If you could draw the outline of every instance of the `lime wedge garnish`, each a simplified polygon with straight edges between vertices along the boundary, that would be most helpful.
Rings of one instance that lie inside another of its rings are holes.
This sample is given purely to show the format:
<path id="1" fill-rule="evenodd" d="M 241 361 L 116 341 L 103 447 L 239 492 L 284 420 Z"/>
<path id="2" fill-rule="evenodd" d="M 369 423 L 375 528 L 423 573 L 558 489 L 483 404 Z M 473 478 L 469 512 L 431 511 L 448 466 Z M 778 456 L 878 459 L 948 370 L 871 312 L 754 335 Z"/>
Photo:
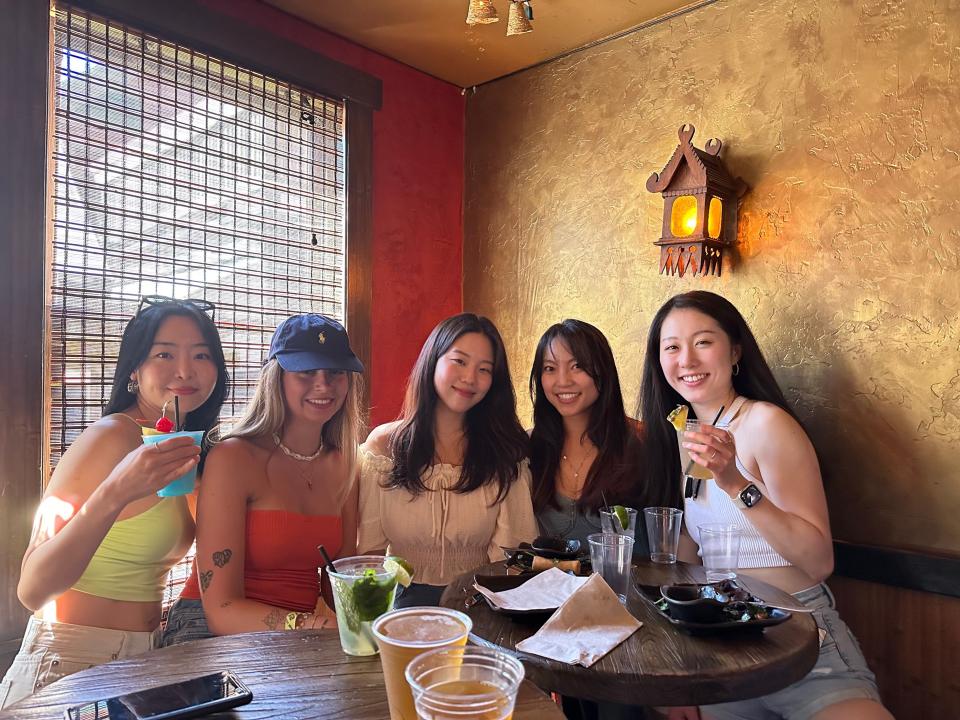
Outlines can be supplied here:
<path id="1" fill-rule="evenodd" d="M 612 508 L 612 512 L 616 517 L 620 525 L 621 530 L 624 531 L 627 529 L 629 522 L 629 515 L 626 507 L 619 505 L 614 505 Z"/>
<path id="2" fill-rule="evenodd" d="M 389 572 L 394 572 L 397 582 L 404 587 L 409 587 L 412 581 L 412 577 L 414 573 L 414 568 L 408 561 L 401 557 L 395 556 L 388 556 L 385 560 L 383 565 L 385 570 Z"/>
<path id="3" fill-rule="evenodd" d="M 666 419 L 678 430 L 681 431 L 685 430 L 689 409 L 687 405 L 678 405 L 674 410 L 669 413 Z"/>

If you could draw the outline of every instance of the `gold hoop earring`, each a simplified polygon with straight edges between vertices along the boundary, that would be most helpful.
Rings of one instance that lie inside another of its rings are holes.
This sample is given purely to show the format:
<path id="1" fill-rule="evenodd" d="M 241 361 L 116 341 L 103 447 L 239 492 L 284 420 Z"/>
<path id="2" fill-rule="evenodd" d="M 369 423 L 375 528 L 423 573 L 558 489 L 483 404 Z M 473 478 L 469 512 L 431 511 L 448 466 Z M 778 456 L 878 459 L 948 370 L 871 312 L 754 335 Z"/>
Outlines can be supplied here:
<path id="1" fill-rule="evenodd" d="M 740 371 L 739 365 L 738 362 L 733 364 L 732 375 L 734 376 L 738 376 Z"/>

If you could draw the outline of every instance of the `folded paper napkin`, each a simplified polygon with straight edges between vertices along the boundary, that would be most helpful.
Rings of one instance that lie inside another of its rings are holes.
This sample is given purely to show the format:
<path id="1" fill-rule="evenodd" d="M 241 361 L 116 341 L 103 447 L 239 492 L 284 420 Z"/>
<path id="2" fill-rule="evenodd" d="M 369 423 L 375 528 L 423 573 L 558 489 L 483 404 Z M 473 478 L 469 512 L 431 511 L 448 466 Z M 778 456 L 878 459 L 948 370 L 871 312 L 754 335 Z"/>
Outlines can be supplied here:
<path id="1" fill-rule="evenodd" d="M 563 603 L 579 588 L 587 582 L 587 578 L 572 576 L 555 567 L 538 574 L 523 584 L 513 589 L 499 592 L 495 592 L 475 583 L 474 587 L 497 607 L 503 610 L 519 611 L 552 610 L 559 607 Z"/>
<path id="2" fill-rule="evenodd" d="M 642 625 L 626 609 L 600 575 L 595 573 L 556 611 L 537 633 L 516 645 L 517 650 L 572 664 L 579 664 L 588 668 L 634 633 Z"/>

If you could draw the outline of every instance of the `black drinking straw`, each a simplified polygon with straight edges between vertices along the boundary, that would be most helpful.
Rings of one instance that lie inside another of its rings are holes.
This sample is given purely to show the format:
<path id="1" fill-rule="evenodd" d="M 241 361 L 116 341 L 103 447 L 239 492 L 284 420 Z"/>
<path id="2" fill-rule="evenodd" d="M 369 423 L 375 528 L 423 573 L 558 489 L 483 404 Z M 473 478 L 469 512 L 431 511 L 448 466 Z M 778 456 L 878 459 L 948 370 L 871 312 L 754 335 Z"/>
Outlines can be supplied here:
<path id="1" fill-rule="evenodd" d="M 715 425 L 720 418 L 726 407 L 722 405 L 721 406 L 714 419 L 710 424 L 711 426 Z M 694 464 L 694 460 L 691 458 L 688 463 L 683 473 L 685 478 L 690 472 Z M 697 485 L 699 489 L 699 479 Z"/>
<path id="2" fill-rule="evenodd" d="M 175 425 L 178 432 L 182 430 L 181 422 L 180 418 L 179 397 L 177 394 L 174 398 L 175 410 Z"/>
<path id="3" fill-rule="evenodd" d="M 334 565 L 323 544 L 318 545 L 318 549 L 324 559 L 326 568 L 329 574 L 337 572 Z"/>

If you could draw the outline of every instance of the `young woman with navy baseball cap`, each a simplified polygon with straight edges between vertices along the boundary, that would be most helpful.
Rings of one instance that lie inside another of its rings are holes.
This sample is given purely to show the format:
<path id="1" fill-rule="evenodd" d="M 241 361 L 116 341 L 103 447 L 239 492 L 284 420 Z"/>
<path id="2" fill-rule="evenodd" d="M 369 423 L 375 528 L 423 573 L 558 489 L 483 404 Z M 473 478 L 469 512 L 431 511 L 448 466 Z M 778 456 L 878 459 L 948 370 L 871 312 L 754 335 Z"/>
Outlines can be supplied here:
<path id="1" fill-rule="evenodd" d="M 237 423 L 225 433 L 209 455 L 199 500 L 197 528 L 197 554 L 192 575 L 171 612 L 162 644 L 166 645 L 217 635 L 254 631 L 334 627 L 333 613 L 319 594 L 317 568 L 324 563 L 317 548 L 323 544 L 332 557 L 355 554 L 357 490 L 354 480 L 359 420 L 358 400 L 363 366 L 350 347 L 346 331 L 337 321 L 314 313 L 290 317 L 277 328 L 254 394 Z"/>

